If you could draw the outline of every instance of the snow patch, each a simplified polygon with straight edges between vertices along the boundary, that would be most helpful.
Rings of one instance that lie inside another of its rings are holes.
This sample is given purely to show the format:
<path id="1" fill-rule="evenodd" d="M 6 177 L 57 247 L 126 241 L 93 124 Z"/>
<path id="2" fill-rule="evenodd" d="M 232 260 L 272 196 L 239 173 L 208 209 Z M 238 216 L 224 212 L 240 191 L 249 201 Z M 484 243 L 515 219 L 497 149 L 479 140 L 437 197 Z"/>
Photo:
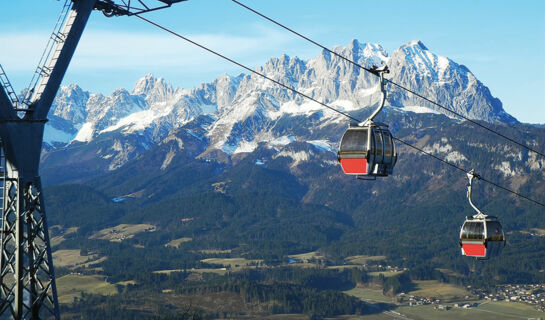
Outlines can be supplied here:
<path id="1" fill-rule="evenodd" d="M 340 165 L 338 161 L 330 160 L 325 160 L 324 159 L 323 164 L 331 166 L 338 166 Z"/>
<path id="2" fill-rule="evenodd" d="M 358 94 L 361 96 L 368 96 L 372 95 L 376 92 L 380 90 L 379 85 L 369 88 L 363 88 L 358 90 Z"/>
<path id="3" fill-rule="evenodd" d="M 339 109 L 341 109 L 345 111 L 347 111 L 359 109 L 359 108 L 354 106 L 354 102 L 349 100 L 344 100 L 340 99 L 332 102 L 331 105 Z"/>
<path id="4" fill-rule="evenodd" d="M 313 102 L 306 102 L 301 104 L 297 104 L 296 101 L 288 101 L 290 102 L 283 103 L 280 107 L 278 111 L 269 111 L 267 115 L 270 119 L 275 120 L 286 114 L 293 115 L 311 115 L 318 111 L 324 111 L 324 107 L 317 103 Z"/>
<path id="5" fill-rule="evenodd" d="M 255 141 L 247 141 L 243 140 L 234 144 L 224 143 L 221 148 L 222 151 L 228 154 L 247 153 L 253 152 L 257 147 L 258 145 L 259 144 Z"/>
<path id="6" fill-rule="evenodd" d="M 420 114 L 425 113 L 440 114 L 440 112 L 434 110 L 426 107 L 420 106 L 405 106 L 401 108 L 401 110 L 409 112 L 418 113 Z"/>
<path id="7" fill-rule="evenodd" d="M 297 166 L 298 164 L 304 161 L 308 161 L 310 158 L 310 154 L 306 152 L 302 151 L 295 152 L 293 151 L 281 151 L 280 153 L 276 154 L 273 158 L 275 159 L 279 157 L 289 157 L 293 159 L 293 161 L 291 165 L 293 167 Z"/>
<path id="8" fill-rule="evenodd" d="M 445 158 L 446 161 L 450 162 L 459 163 L 463 161 L 467 161 L 467 158 L 462 154 L 457 151 L 452 151 L 454 152 L 450 152 Z"/>
<path id="9" fill-rule="evenodd" d="M 529 156 L 527 162 L 526 160 L 526 165 L 529 166 L 530 170 L 539 170 L 545 167 L 545 161 L 540 157 L 534 153 L 529 153 Z"/>
<path id="10" fill-rule="evenodd" d="M 252 152 L 256 149 L 258 145 L 257 142 L 253 141 L 244 141 L 244 140 L 239 143 L 237 148 L 236 149 L 233 153 L 248 153 Z"/>
<path id="11" fill-rule="evenodd" d="M 293 136 L 281 136 L 270 142 L 270 145 L 277 146 L 284 146 L 296 140 L 295 139 Z"/>
<path id="12" fill-rule="evenodd" d="M 123 127 L 128 127 L 126 133 L 129 133 L 140 130 L 144 130 L 146 128 L 152 123 L 154 119 L 158 117 L 152 110 L 145 110 L 133 113 L 119 120 L 117 124 L 111 126 L 104 129 L 99 133 L 104 133 L 114 131 Z"/>
<path id="13" fill-rule="evenodd" d="M 448 153 L 452 150 L 452 146 L 449 144 L 447 144 L 443 146 L 438 143 L 434 143 L 432 147 L 427 146 L 424 148 L 422 149 L 426 152 L 431 153 Z"/>
<path id="14" fill-rule="evenodd" d="M 506 177 L 510 177 L 515 175 L 516 173 L 515 171 L 511 169 L 510 163 L 507 161 L 505 161 L 500 164 L 501 165 L 496 165 L 495 168 L 496 169 L 503 173 L 504 176 Z"/>
<path id="15" fill-rule="evenodd" d="M 93 123 L 89 122 L 87 122 L 83 124 L 81 128 L 78 132 L 76 136 L 73 140 L 74 141 L 88 142 L 92 140 L 95 131 L 93 125 Z"/>
<path id="16" fill-rule="evenodd" d="M 334 152 L 334 150 L 329 141 L 325 140 L 313 140 L 307 142 L 312 145 L 316 148 L 321 151 L 332 152 Z"/>

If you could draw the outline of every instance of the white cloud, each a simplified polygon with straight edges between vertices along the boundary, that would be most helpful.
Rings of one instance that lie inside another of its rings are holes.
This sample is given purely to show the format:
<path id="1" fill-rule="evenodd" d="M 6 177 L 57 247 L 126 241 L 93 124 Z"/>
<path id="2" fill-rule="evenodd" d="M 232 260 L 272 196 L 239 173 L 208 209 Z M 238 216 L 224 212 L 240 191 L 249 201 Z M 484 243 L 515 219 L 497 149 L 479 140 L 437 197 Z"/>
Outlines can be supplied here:
<path id="1" fill-rule="evenodd" d="M 102 30 L 88 30 L 83 35 L 70 66 L 71 70 L 78 72 L 101 69 L 113 70 L 118 69 L 139 69 L 163 67 L 176 68 L 192 67 L 199 65 L 206 68 L 206 64 L 218 64 L 219 58 L 196 46 L 165 32 L 135 32 Z M 275 30 L 260 28 L 256 28 L 254 36 L 242 36 L 222 34 L 189 34 L 188 38 L 222 54 L 237 60 L 241 59 L 251 63 L 258 61 L 261 65 L 269 58 L 293 46 L 294 39 L 287 35 Z M 0 34 L 0 42 L 3 48 L 0 54 L 0 60 L 5 67 L 13 71 L 31 70 L 36 66 L 48 38 L 48 33 L 39 32 L 31 33 L 26 33 Z"/>

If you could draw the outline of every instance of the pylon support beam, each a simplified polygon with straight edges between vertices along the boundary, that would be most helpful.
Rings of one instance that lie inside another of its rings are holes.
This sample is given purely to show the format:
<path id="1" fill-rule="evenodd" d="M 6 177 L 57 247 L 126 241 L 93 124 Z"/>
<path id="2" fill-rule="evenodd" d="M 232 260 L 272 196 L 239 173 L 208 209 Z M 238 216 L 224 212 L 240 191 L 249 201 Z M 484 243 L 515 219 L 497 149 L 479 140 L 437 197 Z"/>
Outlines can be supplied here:
<path id="1" fill-rule="evenodd" d="M 46 74 L 42 74 L 34 90 L 27 109 L 21 109 L 11 103 L 3 85 L 0 83 L 0 180 L 3 209 L 1 213 L 0 254 L 0 318 L 25 319 L 60 319 L 54 270 L 41 182 L 39 175 L 39 163 L 42 146 L 44 127 L 47 115 L 93 8 L 97 0 L 74 0 L 60 31 L 55 33 L 54 44 L 44 65 L 37 68 L 51 70 Z"/>

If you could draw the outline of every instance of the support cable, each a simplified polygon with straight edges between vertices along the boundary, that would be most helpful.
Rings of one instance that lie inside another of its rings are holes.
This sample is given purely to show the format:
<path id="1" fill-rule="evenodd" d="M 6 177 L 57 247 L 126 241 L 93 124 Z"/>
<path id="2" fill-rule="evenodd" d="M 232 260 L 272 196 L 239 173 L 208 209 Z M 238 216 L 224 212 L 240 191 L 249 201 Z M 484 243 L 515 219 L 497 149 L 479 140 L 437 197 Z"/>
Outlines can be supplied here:
<path id="1" fill-rule="evenodd" d="M 156 27 L 207 51 L 255 74 L 268 80 L 273 82 L 278 85 L 325 107 L 346 117 L 359 123 L 362 121 L 346 113 L 336 109 L 305 94 L 291 87 L 281 83 L 236 61 L 183 36 L 176 32 L 154 22 L 139 15 L 134 15 L 138 18 Z M 466 174 L 470 172 L 454 164 L 440 158 L 400 139 L 394 137 L 394 139 L 406 145 L 448 165 L 466 173 Z M 507 188 L 503 187 L 484 178 L 480 177 L 481 180 L 527 200 L 539 205 L 545 207 L 545 204 L 520 194 Z"/>
<path id="2" fill-rule="evenodd" d="M 391 80 L 385 78 L 385 81 L 422 99 L 471 123 L 503 138 L 519 146 L 537 154 L 545 158 L 545 154 L 534 149 L 507 136 L 501 133 L 465 116 L 460 113 L 446 107 L 420 94 L 415 92 L 410 89 Z M 371 69 L 367 68 L 348 58 L 332 50 L 305 36 L 267 16 L 247 6 L 236 0 L 231 0 L 231 1 L 248 10 L 277 25 L 282 28 L 304 39 L 338 57 L 376 76 L 380 75 Z"/>
<path id="3" fill-rule="evenodd" d="M 452 163 L 438 157 L 428 152 L 427 152 L 420 148 L 406 142 L 398 138 L 394 137 L 392 138 L 420 152 L 444 163 L 445 164 L 450 166 L 467 174 L 470 172 Z M 504 187 L 496 183 L 486 179 L 479 175 L 479 179 L 505 191 L 509 192 L 520 197 L 532 202 L 538 205 L 545 207 L 545 203 L 540 202 L 531 198 L 525 196 L 517 192 Z"/>

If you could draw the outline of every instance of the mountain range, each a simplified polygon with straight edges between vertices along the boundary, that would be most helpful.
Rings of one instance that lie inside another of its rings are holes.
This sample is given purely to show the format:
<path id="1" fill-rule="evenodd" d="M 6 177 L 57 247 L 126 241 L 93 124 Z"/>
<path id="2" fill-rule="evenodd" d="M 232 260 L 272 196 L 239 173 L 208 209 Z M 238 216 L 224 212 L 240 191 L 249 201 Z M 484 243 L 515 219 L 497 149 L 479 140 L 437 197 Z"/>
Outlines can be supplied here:
<path id="1" fill-rule="evenodd" d="M 273 147 L 296 141 L 305 141 L 325 150 L 335 150 L 343 127 L 348 125 L 347 120 L 340 115 L 309 101 L 254 74 L 233 76 L 223 75 L 210 83 L 205 83 L 191 90 L 174 88 L 163 79 L 149 74 L 137 81 L 132 90 L 117 89 L 109 96 L 88 92 L 73 84 L 61 87 L 50 113 L 44 136 L 44 152 L 42 169 L 46 176 L 48 168 L 71 165 L 75 158 L 82 167 L 77 170 L 82 177 L 98 174 L 117 169 L 169 136 L 172 130 L 188 126 L 195 127 L 185 131 L 201 141 L 203 151 L 195 157 L 229 162 L 233 156 L 254 151 L 261 142 Z M 500 101 L 465 67 L 445 57 L 434 54 L 420 41 L 409 42 L 393 52 L 391 56 L 378 44 L 361 43 L 354 39 L 347 47 L 333 47 L 334 51 L 366 67 L 388 64 L 392 72 L 387 78 L 436 101 L 469 118 L 498 124 L 516 124 L 517 120 L 505 112 Z M 368 114 L 378 101 L 380 96 L 376 77 L 323 50 L 318 57 L 306 61 L 285 55 L 271 59 L 257 71 L 342 111 L 354 114 Z M 441 113 L 446 112 L 389 84 L 387 107 L 388 112 Z M 300 120 L 299 134 L 277 129 L 285 124 Z M 318 135 L 314 131 L 333 126 L 340 128 L 334 134 Z M 65 178 L 52 179 L 51 184 L 78 178 L 69 175 Z M 303 119 L 308 119 L 312 122 L 305 126 Z"/>

